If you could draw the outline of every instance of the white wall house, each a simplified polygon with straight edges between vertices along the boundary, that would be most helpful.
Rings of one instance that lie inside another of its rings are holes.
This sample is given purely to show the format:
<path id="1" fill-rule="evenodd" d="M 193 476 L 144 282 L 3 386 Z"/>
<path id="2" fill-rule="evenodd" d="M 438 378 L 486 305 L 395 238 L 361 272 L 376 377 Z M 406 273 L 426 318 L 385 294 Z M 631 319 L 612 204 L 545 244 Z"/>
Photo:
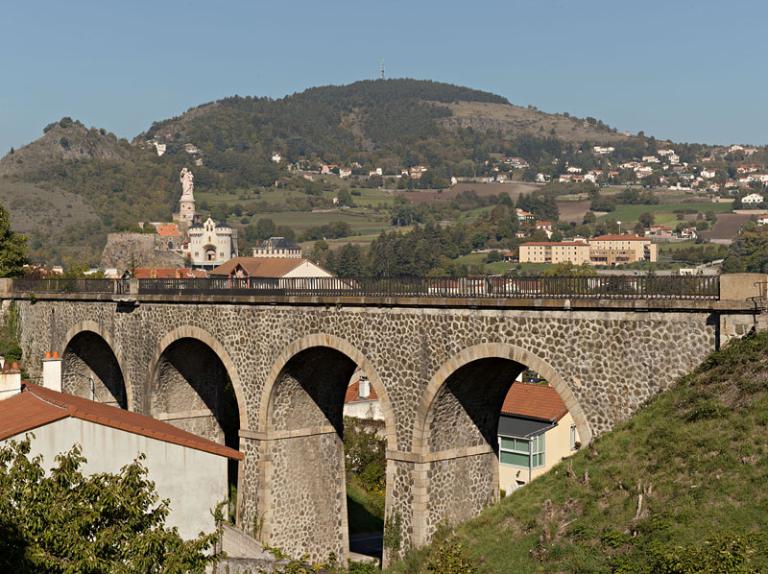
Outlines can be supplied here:
<path id="1" fill-rule="evenodd" d="M 346 391 L 343 411 L 344 416 L 365 420 L 385 421 L 385 419 L 378 396 L 365 375 L 358 372 L 353 378 Z"/>
<path id="2" fill-rule="evenodd" d="M 202 225 L 196 224 L 189 228 L 188 233 L 189 241 L 185 253 L 191 260 L 193 266 L 211 269 L 229 260 L 237 255 L 236 237 L 231 227 L 224 223 L 217 224 L 209 217 Z"/>
<path id="3" fill-rule="evenodd" d="M 263 241 L 252 250 L 252 256 L 257 257 L 302 258 L 302 252 L 300 246 L 291 240 L 281 237 L 276 236 Z"/>
<path id="4" fill-rule="evenodd" d="M 55 465 L 55 456 L 79 444 L 87 461 L 82 468 L 85 475 L 104 472 L 116 473 L 142 453 L 147 457 L 143 462 L 160 498 L 170 500 L 170 513 L 165 525 L 178 528 L 181 536 L 187 539 L 194 538 L 201 532 L 213 532 L 215 525 L 211 511 L 228 497 L 228 459 L 243 460 L 241 453 L 149 417 L 35 385 L 22 385 L 19 372 L 6 370 L 0 377 L 0 444 L 34 433 L 31 445 L 31 456 L 42 455 L 45 469 Z M 52 368 L 44 362 L 44 382 L 52 387 L 45 374 Z M 58 365 L 58 384 L 60 388 L 60 360 L 54 360 Z"/>
<path id="5" fill-rule="evenodd" d="M 332 274 L 312 262 L 302 258 L 288 257 L 236 257 L 212 270 L 210 274 L 212 277 L 225 276 L 235 279 L 256 278 L 271 278 L 275 279 L 290 278 L 311 278 L 332 277 Z"/>
<path id="6" fill-rule="evenodd" d="M 756 205 L 764 202 L 764 198 L 761 194 L 753 193 L 745 196 L 741 199 L 742 204 L 747 205 Z"/>

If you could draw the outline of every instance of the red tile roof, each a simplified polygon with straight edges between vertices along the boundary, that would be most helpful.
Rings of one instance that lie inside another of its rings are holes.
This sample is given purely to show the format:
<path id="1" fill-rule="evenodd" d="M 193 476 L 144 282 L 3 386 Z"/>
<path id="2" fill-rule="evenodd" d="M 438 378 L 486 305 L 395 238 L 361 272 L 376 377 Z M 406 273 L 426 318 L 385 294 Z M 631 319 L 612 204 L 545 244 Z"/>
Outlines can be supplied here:
<path id="1" fill-rule="evenodd" d="M 647 238 L 634 235 L 624 235 L 615 234 L 611 235 L 606 235 L 595 237 L 589 241 L 644 241 L 648 242 L 649 240 Z"/>
<path id="2" fill-rule="evenodd" d="M 372 385 L 369 384 L 369 396 L 365 398 L 359 397 L 359 379 L 349 385 L 346 392 L 344 402 L 347 403 L 359 401 L 371 401 L 378 400 L 377 395 Z"/>
<path id="3" fill-rule="evenodd" d="M 514 382 L 506 396 L 501 410 L 502 414 L 553 422 L 560 420 L 569 411 L 557 392 L 553 387 L 541 384 L 531 384 Z"/>
<path id="4" fill-rule="evenodd" d="M 207 278 L 207 273 L 201 270 L 182 268 L 157 268 L 143 267 L 134 269 L 134 278 L 139 279 L 176 279 L 199 278 Z"/>
<path id="5" fill-rule="evenodd" d="M 242 268 L 246 275 L 250 277 L 280 278 L 307 261 L 302 258 L 284 258 L 262 257 L 236 257 L 213 269 L 210 273 L 213 276 L 227 276 L 232 274 L 238 267 Z"/>
<path id="6" fill-rule="evenodd" d="M 160 224 L 156 226 L 156 231 L 159 236 L 166 237 L 171 237 L 180 236 L 180 232 L 177 225 L 170 223 Z"/>
<path id="7" fill-rule="evenodd" d="M 136 413 L 71 395 L 58 392 L 36 385 L 26 384 L 19 395 L 0 401 L 0 441 L 65 418 L 71 417 L 135 434 L 233 459 L 242 460 L 244 456 L 238 451 L 203 438 L 161 421 Z"/>

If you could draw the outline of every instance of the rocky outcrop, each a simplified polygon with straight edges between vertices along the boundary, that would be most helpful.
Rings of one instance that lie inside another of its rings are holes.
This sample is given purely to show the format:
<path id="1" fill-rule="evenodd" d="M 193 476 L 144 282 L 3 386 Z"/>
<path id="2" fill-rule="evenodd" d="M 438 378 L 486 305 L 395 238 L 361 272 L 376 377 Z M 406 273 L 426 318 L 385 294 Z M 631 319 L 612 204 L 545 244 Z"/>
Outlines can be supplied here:
<path id="1" fill-rule="evenodd" d="M 101 264 L 102 268 L 115 268 L 121 271 L 133 269 L 137 267 L 182 267 L 184 263 L 183 257 L 179 254 L 170 250 L 161 238 L 155 234 L 133 233 L 113 233 L 108 235 L 107 242 L 102 255 Z"/>

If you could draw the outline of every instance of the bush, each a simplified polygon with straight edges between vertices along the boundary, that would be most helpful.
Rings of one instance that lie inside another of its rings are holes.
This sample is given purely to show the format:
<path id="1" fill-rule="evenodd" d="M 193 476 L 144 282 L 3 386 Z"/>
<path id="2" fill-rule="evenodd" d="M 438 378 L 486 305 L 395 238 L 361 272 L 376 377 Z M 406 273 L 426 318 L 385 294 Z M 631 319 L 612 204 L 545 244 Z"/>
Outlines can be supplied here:
<path id="1" fill-rule="evenodd" d="M 220 535 L 202 535 L 195 540 L 183 541 L 176 530 L 164 527 L 169 511 L 168 502 L 159 500 L 140 458 L 114 474 L 101 473 L 85 476 L 80 469 L 86 462 L 78 447 L 56 457 L 56 465 L 47 473 L 41 457 L 29 458 L 30 438 L 0 447 L 0 572 L 44 572 L 54 574 L 85 572 L 96 574 L 118 572 L 162 572 L 166 574 L 201 573 L 219 558 L 214 547 Z M 217 519 L 221 519 L 221 510 L 216 509 Z"/>
<path id="2" fill-rule="evenodd" d="M 426 572 L 438 574 L 476 574 L 477 570 L 468 557 L 466 552 L 462 544 L 455 541 L 447 540 L 436 544 L 430 553 L 426 565 Z"/>

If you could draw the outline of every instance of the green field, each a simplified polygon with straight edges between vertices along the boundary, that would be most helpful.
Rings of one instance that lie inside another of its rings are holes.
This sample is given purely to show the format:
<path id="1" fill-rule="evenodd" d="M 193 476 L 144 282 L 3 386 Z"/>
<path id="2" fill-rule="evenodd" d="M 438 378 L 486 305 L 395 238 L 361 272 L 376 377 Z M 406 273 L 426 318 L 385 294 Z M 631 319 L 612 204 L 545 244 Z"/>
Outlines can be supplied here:
<path id="1" fill-rule="evenodd" d="M 368 211 L 349 209 L 351 210 L 336 210 L 325 212 L 309 212 L 289 211 L 260 213 L 253 217 L 253 221 L 263 218 L 272 219 L 277 226 L 283 225 L 291 227 L 299 234 L 310 228 L 325 225 L 329 223 L 342 221 L 349 224 L 353 233 L 364 235 L 369 234 L 376 234 L 391 227 L 389 217 L 385 214 L 376 214 Z"/>
<path id="2" fill-rule="evenodd" d="M 679 210 L 694 210 L 704 214 L 708 212 L 721 213 L 728 213 L 732 211 L 732 203 L 715 203 L 703 201 L 689 202 L 662 203 L 654 205 L 618 205 L 615 211 L 601 217 L 600 219 L 611 219 L 619 221 L 629 229 L 637 222 L 640 215 L 644 213 L 652 213 L 655 219 L 654 224 L 659 225 L 675 226 L 679 221 L 674 211 Z"/>

